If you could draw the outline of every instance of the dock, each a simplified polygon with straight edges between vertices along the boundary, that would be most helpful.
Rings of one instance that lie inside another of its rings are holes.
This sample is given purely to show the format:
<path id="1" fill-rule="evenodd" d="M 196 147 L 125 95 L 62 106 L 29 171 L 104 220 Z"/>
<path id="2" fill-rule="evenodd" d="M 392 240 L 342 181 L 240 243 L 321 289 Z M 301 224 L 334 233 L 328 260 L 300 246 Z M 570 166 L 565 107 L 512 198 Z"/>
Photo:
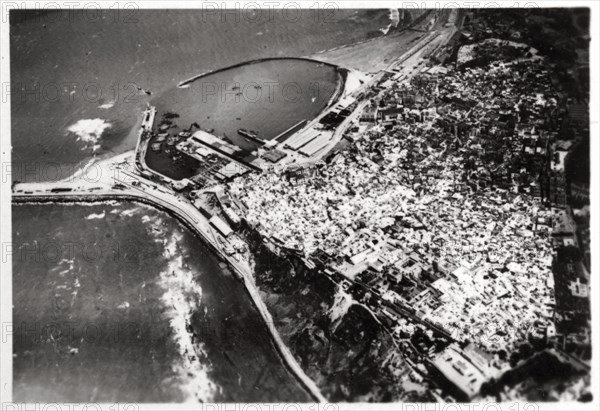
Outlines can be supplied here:
<path id="1" fill-rule="evenodd" d="M 309 121 L 305 119 L 300 121 L 294 125 L 290 127 L 278 135 L 272 140 L 274 140 L 280 143 L 283 142 L 297 131 L 304 127 L 308 122 Z"/>

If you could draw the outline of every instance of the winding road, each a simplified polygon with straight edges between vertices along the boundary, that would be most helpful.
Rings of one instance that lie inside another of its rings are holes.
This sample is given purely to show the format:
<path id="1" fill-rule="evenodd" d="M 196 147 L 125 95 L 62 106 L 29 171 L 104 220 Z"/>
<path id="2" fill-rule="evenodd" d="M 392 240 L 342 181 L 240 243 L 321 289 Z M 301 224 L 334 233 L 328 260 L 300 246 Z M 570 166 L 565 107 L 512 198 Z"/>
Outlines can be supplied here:
<path id="1" fill-rule="evenodd" d="M 119 156 L 118 162 L 109 160 L 95 164 L 100 170 L 99 176 L 96 168 L 93 178 L 84 172 L 65 181 L 36 183 L 19 183 L 14 186 L 12 199 L 13 203 L 27 203 L 45 201 L 103 201 L 110 199 L 140 201 L 164 210 L 174 215 L 202 238 L 223 259 L 227 262 L 243 283 L 269 331 L 277 351 L 288 368 L 314 400 L 323 403 L 328 402 L 314 382 L 304 372 L 278 333 L 273 320 L 256 287 L 250 266 L 246 263 L 227 255 L 221 244 L 216 240 L 218 233 L 213 229 L 208 220 L 190 201 L 176 192 L 144 178 L 139 172 L 135 164 L 135 154 L 132 150 L 127 157 Z"/>
<path id="2" fill-rule="evenodd" d="M 151 117 L 145 117 L 136 150 L 102 161 L 92 163 L 68 179 L 56 182 L 18 183 L 13 188 L 12 199 L 13 203 L 22 203 L 58 201 L 70 202 L 93 201 L 103 201 L 110 199 L 140 201 L 167 211 L 178 218 L 202 238 L 222 259 L 226 261 L 244 284 L 269 331 L 276 348 L 285 364 L 314 400 L 323 403 L 328 402 L 313 380 L 306 375 L 282 339 L 274 325 L 274 322 L 256 287 L 253 277 L 253 271 L 247 262 L 238 260 L 226 253 L 223 246 L 217 239 L 220 235 L 211 226 L 208 219 L 184 196 L 166 185 L 162 185 L 145 177 L 150 174 L 144 171 L 145 165 L 143 159 L 146 148 L 142 141 L 142 130 L 151 128 L 156 111 L 151 108 L 145 113 L 151 113 Z M 432 32 L 403 55 L 394 60 L 386 70 L 379 72 L 352 94 L 357 95 L 379 83 L 384 74 L 396 66 L 408 60 L 412 63 L 420 58 L 425 47 L 439 36 L 437 32 Z M 329 152 L 340 140 L 347 129 L 367 105 L 368 99 L 359 103 L 355 109 L 336 129 L 328 145 L 319 155 L 306 159 L 302 163 L 309 163 L 317 161 Z M 407 63 L 407 68 L 403 68 L 399 71 L 407 77 L 415 74 L 415 67 L 409 68 Z M 314 125 L 333 108 L 329 109 L 308 124 L 305 128 Z"/>

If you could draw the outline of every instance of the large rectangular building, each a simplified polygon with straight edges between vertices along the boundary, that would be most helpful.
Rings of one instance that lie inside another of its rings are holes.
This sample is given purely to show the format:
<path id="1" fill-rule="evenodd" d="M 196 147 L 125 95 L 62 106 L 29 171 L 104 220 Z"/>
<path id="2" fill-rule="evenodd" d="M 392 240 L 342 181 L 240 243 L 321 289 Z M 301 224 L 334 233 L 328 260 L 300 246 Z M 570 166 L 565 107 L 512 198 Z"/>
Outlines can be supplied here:
<path id="1" fill-rule="evenodd" d="M 296 135 L 291 138 L 285 143 L 286 147 L 287 147 L 293 150 L 297 150 L 309 143 L 318 137 L 321 133 L 320 131 L 313 128 L 304 131 Z"/>
<path id="2" fill-rule="evenodd" d="M 233 231 L 228 224 L 219 217 L 217 216 L 212 216 L 209 221 L 220 233 L 222 235 L 227 238 L 229 236 L 233 233 Z"/>
<path id="3" fill-rule="evenodd" d="M 328 141 L 325 141 L 319 138 L 299 150 L 300 153 L 309 157 L 315 154 L 326 147 L 328 145 Z"/>
<path id="4" fill-rule="evenodd" d="M 471 399 L 479 393 L 482 385 L 487 379 L 487 377 L 484 370 L 474 364 L 462 350 L 457 345 L 451 345 L 432 360 L 432 364 L 439 374 L 453 386 L 456 399 L 461 401 Z"/>

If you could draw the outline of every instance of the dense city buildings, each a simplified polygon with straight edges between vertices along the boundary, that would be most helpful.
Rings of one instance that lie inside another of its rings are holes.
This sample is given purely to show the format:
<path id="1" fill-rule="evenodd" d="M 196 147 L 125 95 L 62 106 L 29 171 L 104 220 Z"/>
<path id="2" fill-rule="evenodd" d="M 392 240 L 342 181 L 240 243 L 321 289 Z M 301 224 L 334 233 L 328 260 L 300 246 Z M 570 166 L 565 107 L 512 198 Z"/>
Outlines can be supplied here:
<path id="1" fill-rule="evenodd" d="M 452 382 L 466 399 L 481 395 L 481 384 L 496 379 L 534 354 L 549 349 L 563 349 L 572 361 L 590 364 L 589 269 L 581 257 L 587 252 L 577 244 L 580 230 L 573 214 L 586 214 L 585 206 L 574 210 L 569 203 L 569 184 L 565 172 L 573 147 L 589 137 L 586 122 L 573 123 L 573 112 L 584 115 L 575 103 L 587 97 L 568 90 L 559 77 L 564 60 L 547 56 L 525 41 L 536 41 L 529 22 L 553 18 L 552 13 L 528 16 L 519 28 L 492 24 L 486 12 L 468 12 L 463 33 L 457 33 L 452 44 L 430 52 L 430 60 L 413 78 L 386 75 L 352 130 L 344 135 L 352 143 L 328 157 L 324 164 L 291 171 L 286 166 L 265 174 L 248 174 L 227 185 L 229 193 L 244 205 L 245 220 L 276 247 L 301 256 L 340 275 L 341 281 L 359 282 L 377 299 L 356 298 L 357 303 L 365 302 L 376 317 L 388 318 L 392 334 L 400 344 L 404 309 L 420 322 L 436 328 L 451 341 L 474 348 L 468 354 L 453 345 L 427 353 L 421 358 Z M 445 48 L 453 56 L 440 65 L 434 63 Z M 454 362 L 461 363 L 465 370 L 455 369 Z"/>
<path id="2" fill-rule="evenodd" d="M 261 399 L 260 384 L 286 389 L 269 391 L 269 399 L 333 402 L 441 402 L 592 401 L 592 285 L 590 212 L 589 9 L 480 9 L 392 10 L 382 17 L 392 23 L 364 40 L 301 57 L 268 56 L 209 70 L 184 81 L 144 108 L 135 149 L 91 164 L 102 171 L 97 181 L 86 181 L 86 167 L 68 181 L 13 183 L 13 202 L 137 201 L 168 212 L 200 239 L 214 258 L 211 269 L 194 277 L 186 259 L 178 255 L 180 239 L 151 224 L 154 241 L 165 246 L 165 257 L 174 257 L 160 275 L 166 291 L 161 300 L 176 339 L 172 344 L 184 361 L 175 370 L 191 401 Z M 262 371 L 253 358 L 242 358 L 244 340 L 229 326 L 232 316 L 242 323 L 245 315 L 259 321 L 268 340 L 259 348 L 273 351 Z M 297 102 L 285 98 L 249 100 L 244 92 L 266 90 L 274 76 L 294 82 L 304 92 Z M 216 310 L 205 302 L 201 282 L 215 273 L 206 301 L 229 306 L 218 324 L 221 341 L 203 328 Z M 237 306 L 226 297 L 233 281 L 242 285 L 250 306 Z M 212 101 L 198 104 L 198 91 L 217 82 Z M 119 310 L 129 309 L 129 302 L 118 305 Z M 105 212 L 85 219 L 103 219 Z"/>

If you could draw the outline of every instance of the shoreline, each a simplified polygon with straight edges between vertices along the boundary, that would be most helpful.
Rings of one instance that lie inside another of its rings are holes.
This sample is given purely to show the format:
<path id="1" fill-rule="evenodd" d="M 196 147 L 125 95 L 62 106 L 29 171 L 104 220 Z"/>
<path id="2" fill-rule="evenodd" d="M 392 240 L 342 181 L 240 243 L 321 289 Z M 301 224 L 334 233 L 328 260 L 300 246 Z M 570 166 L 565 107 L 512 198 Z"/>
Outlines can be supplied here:
<path id="1" fill-rule="evenodd" d="M 308 395 L 318 402 L 328 401 L 321 393 L 315 382 L 306 374 L 283 341 L 276 328 L 271 315 L 256 286 L 252 269 L 228 256 L 211 237 L 211 229 L 206 218 L 194 209 L 190 209 L 190 203 L 179 204 L 181 200 L 171 194 L 167 197 L 153 195 L 151 190 L 146 195 L 133 189 L 121 192 L 107 186 L 109 182 L 105 181 L 104 191 L 93 193 L 80 192 L 56 193 L 27 193 L 23 195 L 13 194 L 12 199 L 13 204 L 40 203 L 95 203 L 108 200 L 120 200 L 144 203 L 163 211 L 172 216 L 188 228 L 207 245 L 212 252 L 216 252 L 219 259 L 226 262 L 228 266 L 243 284 L 271 335 L 271 341 L 288 371 L 292 373 Z M 198 75 L 179 84 L 178 87 L 185 86 L 191 82 L 208 75 L 235 67 L 271 60 L 288 60 L 309 61 L 335 68 L 337 75 L 341 77 L 337 88 L 328 104 L 321 114 L 341 97 L 346 89 L 348 77 L 354 71 L 333 63 L 325 62 L 309 58 L 278 57 L 259 59 L 234 65 Z M 339 135 L 345 127 L 340 127 L 336 131 Z M 347 125 L 351 121 L 350 117 L 343 125 Z M 135 151 L 134 156 L 139 151 L 139 145 Z M 76 190 L 82 190 L 79 186 Z"/>
<path id="2" fill-rule="evenodd" d="M 108 201 L 126 201 L 148 205 L 162 211 L 175 218 L 197 237 L 221 260 L 227 263 L 228 267 L 233 271 L 236 278 L 242 283 L 254 306 L 261 317 L 271 337 L 271 341 L 285 367 L 296 379 L 307 394 L 317 402 L 328 402 L 314 382 L 306 375 L 281 338 L 274 324 L 272 317 L 260 296 L 260 292 L 241 269 L 230 262 L 228 258 L 209 240 L 208 236 L 193 224 L 193 217 L 183 213 L 179 213 L 159 202 L 140 195 L 129 193 L 116 193 L 95 195 L 91 194 L 66 194 L 62 193 L 53 195 L 18 195 L 12 194 L 11 204 L 51 204 L 102 203 Z"/>

